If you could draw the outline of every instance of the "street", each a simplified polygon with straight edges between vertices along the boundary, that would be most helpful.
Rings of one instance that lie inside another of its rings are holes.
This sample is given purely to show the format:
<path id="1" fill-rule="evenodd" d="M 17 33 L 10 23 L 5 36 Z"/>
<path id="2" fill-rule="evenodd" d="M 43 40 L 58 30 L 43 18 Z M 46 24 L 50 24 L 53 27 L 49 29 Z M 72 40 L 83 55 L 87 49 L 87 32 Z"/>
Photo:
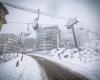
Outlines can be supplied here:
<path id="1" fill-rule="evenodd" d="M 43 58 L 35 56 L 32 56 L 40 65 L 44 70 L 49 80 L 90 80 L 88 79 L 87 79 L 81 75 L 78 74 L 68 69 L 65 69 L 57 64 L 53 62 L 47 60 Z M 74 66 L 73 65 L 73 67 L 74 67 Z"/>

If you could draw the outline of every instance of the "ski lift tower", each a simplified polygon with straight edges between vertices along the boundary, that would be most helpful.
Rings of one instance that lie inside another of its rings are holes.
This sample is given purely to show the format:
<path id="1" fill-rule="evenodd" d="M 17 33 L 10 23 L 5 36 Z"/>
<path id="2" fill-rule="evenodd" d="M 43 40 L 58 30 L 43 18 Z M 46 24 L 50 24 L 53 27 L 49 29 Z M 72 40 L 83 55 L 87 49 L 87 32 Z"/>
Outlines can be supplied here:
<path id="1" fill-rule="evenodd" d="M 74 40 L 75 44 L 75 48 L 77 48 L 79 52 L 79 57 L 81 62 L 81 58 L 80 49 L 78 45 L 77 39 L 75 34 L 74 25 L 78 23 L 79 21 L 75 18 L 74 18 L 70 20 L 67 25 L 64 25 L 68 28 L 66 29 L 72 29 Z"/>
<path id="2" fill-rule="evenodd" d="M 68 28 L 66 29 L 72 29 L 74 40 L 75 44 L 75 48 L 79 48 L 78 45 L 77 39 L 75 34 L 74 25 L 78 23 L 79 21 L 75 18 L 74 18 L 70 20 L 67 25 L 64 25 Z"/>

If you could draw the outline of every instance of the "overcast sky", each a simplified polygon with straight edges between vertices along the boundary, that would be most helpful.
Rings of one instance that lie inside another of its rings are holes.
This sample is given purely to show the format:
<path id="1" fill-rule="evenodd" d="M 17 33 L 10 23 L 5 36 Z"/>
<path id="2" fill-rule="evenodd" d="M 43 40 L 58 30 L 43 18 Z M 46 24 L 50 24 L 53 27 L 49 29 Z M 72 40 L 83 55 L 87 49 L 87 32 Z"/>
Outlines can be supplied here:
<path id="1" fill-rule="evenodd" d="M 81 22 L 79 23 L 87 26 L 90 27 L 88 28 L 96 31 L 98 30 L 99 32 L 99 27 L 100 15 L 99 17 L 100 11 L 99 0 L 0 0 L 1 1 L 7 2 L 8 3 L 15 4 L 20 6 L 27 7 L 33 9 L 37 9 L 35 10 L 40 9 L 42 11 L 48 12 L 62 16 L 66 18 L 67 19 L 75 17 L 77 17 L 77 19 Z M 21 24 L 9 23 L 10 22 L 22 22 L 29 23 L 33 21 L 37 16 L 37 14 L 32 13 L 24 11 L 19 10 L 8 6 L 6 6 L 9 11 L 9 15 L 6 16 L 7 22 L 8 20 L 8 24 L 4 25 L 3 30 L 2 28 L 2 33 L 19 33 L 21 31 L 25 32 L 26 30 L 27 25 L 25 24 Z M 51 25 L 52 24 L 59 25 L 57 24 L 64 25 L 65 25 L 67 21 L 49 17 L 41 15 L 40 16 L 39 23 L 44 25 L 41 26 L 45 26 L 47 24 Z M 31 32 L 32 30 L 33 32 L 33 34 L 35 34 L 31 27 L 30 25 Z M 63 26 L 62 29 L 63 31 Z"/>

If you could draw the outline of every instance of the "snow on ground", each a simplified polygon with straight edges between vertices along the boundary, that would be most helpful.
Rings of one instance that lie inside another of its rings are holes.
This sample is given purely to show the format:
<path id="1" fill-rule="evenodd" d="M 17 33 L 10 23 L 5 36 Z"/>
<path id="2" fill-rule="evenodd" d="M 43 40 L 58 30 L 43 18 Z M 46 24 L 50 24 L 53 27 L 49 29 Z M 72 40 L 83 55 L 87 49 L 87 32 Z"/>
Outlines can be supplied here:
<path id="1" fill-rule="evenodd" d="M 6 54 L 0 55 L 0 63 L 6 62 L 16 57 L 16 53 L 12 54 L 11 52 L 10 54 Z"/>
<path id="2" fill-rule="evenodd" d="M 99 70 L 100 64 L 100 54 L 96 52 L 92 49 L 91 48 L 89 49 L 82 49 L 84 50 L 80 52 L 81 56 L 81 62 L 79 56 L 79 52 L 75 49 L 65 49 L 63 48 L 58 50 L 54 49 L 50 52 L 48 52 L 50 53 L 45 55 L 41 54 L 43 55 L 37 54 L 33 54 L 33 55 L 42 57 L 52 61 L 59 64 L 60 65 L 66 68 L 66 67 L 78 73 L 82 74 L 87 77 L 88 77 L 92 80 L 100 80 L 100 68 Z"/>
<path id="3" fill-rule="evenodd" d="M 38 63 L 32 58 L 26 55 L 24 55 L 22 60 L 21 62 L 21 58 L 22 54 L 19 54 L 18 58 L 15 58 L 7 62 L 1 63 L 0 66 L 0 80 L 42 80 L 41 71 L 41 69 Z M 20 66 L 16 67 L 16 62 L 19 61 L 19 65 Z"/>
<path id="4" fill-rule="evenodd" d="M 90 48 L 86 48 L 80 51 L 81 56 L 81 60 L 80 62 L 79 53 L 77 49 L 70 49 L 60 48 L 62 49 L 58 48 L 60 49 L 54 49 L 48 52 L 49 51 L 45 51 L 39 52 L 40 54 L 33 54 L 31 55 L 39 56 L 52 61 L 59 64 L 61 66 L 65 68 L 68 68 L 76 72 L 84 75 L 88 77 L 92 80 L 100 80 L 100 68 L 99 70 L 100 64 L 100 54 L 95 51 L 95 49 Z M 26 55 L 23 56 L 23 60 L 21 62 L 21 58 L 22 54 L 18 54 L 20 55 L 16 58 L 10 58 L 13 59 L 7 62 L 0 63 L 0 80 L 41 80 L 45 78 L 46 78 L 46 73 L 45 75 L 44 71 L 36 61 L 32 58 Z M 19 65 L 20 66 L 16 67 L 16 62 L 19 61 Z M 44 54 L 41 54 L 42 52 Z M 37 51 L 36 53 L 38 53 Z"/>

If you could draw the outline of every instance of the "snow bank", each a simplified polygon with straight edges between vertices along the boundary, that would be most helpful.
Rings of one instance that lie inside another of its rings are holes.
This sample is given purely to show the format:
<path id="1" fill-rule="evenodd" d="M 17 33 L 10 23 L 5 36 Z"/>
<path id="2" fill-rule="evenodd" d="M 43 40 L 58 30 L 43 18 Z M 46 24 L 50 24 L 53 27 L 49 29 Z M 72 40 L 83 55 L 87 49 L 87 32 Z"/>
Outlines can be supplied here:
<path id="1" fill-rule="evenodd" d="M 17 57 L 16 54 L 17 53 L 5 53 L 7 54 L 0 55 L 0 63 L 7 62 L 11 60 L 12 59 Z"/>
<path id="2" fill-rule="evenodd" d="M 32 58 L 28 56 L 24 55 L 22 60 L 21 62 L 21 58 L 22 54 L 19 54 L 18 58 L 14 58 L 14 59 L 7 62 L 3 63 L 0 64 L 0 80 L 42 80 L 41 74 L 41 70 L 38 63 Z M 19 64 L 17 68 L 16 66 L 16 62 L 19 61 Z"/>

